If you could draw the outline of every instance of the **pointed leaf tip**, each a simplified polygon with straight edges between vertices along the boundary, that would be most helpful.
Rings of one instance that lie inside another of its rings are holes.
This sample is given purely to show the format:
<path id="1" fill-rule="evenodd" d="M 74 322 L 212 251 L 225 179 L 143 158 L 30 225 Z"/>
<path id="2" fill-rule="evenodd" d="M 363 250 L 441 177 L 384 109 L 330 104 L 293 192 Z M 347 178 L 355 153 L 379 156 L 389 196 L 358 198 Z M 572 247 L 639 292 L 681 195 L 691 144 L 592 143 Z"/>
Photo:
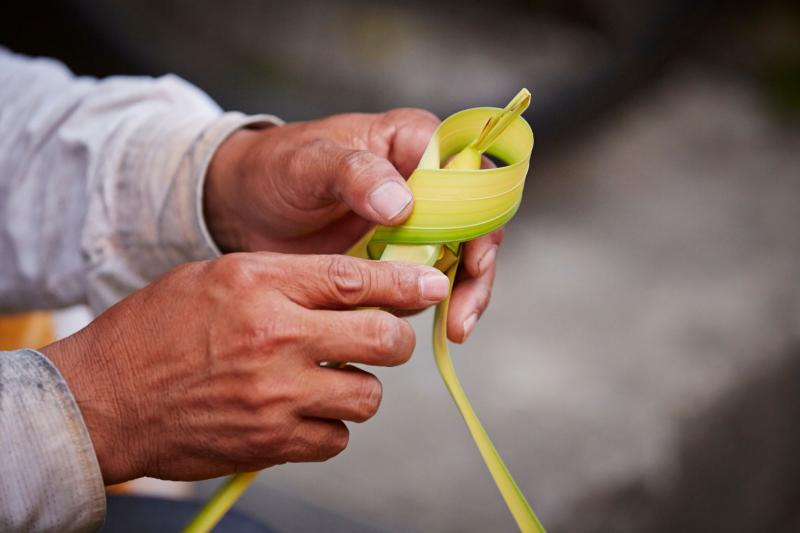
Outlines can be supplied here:
<path id="1" fill-rule="evenodd" d="M 470 145 L 474 149 L 483 154 L 502 133 L 520 114 L 526 110 L 531 100 L 531 94 L 526 88 L 522 88 L 515 96 L 504 108 L 489 118 L 483 127 L 479 135 Z"/>

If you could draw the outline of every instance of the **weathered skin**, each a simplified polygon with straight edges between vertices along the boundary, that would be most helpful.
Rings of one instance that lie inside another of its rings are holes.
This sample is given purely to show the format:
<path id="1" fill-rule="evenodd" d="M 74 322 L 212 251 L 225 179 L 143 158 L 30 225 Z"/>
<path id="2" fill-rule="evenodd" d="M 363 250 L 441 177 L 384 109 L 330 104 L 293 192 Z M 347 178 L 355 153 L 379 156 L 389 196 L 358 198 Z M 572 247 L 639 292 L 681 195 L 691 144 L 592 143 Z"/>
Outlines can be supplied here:
<path id="1" fill-rule="evenodd" d="M 319 367 L 323 361 L 345 361 L 381 366 L 395 366 L 409 360 L 416 342 L 412 327 L 403 319 L 381 310 L 355 311 L 358 306 L 380 306 L 415 310 L 440 301 L 448 292 L 448 279 L 433 267 L 374 262 L 336 255 L 305 256 L 260 253 L 231 254 L 220 259 L 182 266 L 108 310 L 84 330 L 42 350 L 59 368 L 72 389 L 90 433 L 107 484 L 143 476 L 186 480 L 208 478 L 232 472 L 255 470 L 281 463 L 326 460 L 346 447 L 349 434 L 342 420 L 362 422 L 376 414 L 381 398 L 381 384 L 373 375 L 352 366 L 343 370 Z"/>

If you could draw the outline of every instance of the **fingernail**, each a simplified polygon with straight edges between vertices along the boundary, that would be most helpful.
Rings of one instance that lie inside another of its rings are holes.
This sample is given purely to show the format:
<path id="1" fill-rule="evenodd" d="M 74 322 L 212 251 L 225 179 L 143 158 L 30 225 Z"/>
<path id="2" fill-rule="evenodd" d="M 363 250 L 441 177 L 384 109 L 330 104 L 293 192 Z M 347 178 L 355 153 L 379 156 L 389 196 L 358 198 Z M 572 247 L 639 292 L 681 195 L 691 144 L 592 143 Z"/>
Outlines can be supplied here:
<path id="1" fill-rule="evenodd" d="M 375 189 L 369 196 L 369 202 L 372 208 L 381 216 L 388 220 L 391 220 L 401 213 L 412 201 L 412 197 L 409 191 L 400 184 L 394 181 L 387 181 Z"/>
<path id="2" fill-rule="evenodd" d="M 449 291 L 450 285 L 448 277 L 440 272 L 430 272 L 432 273 L 425 274 L 419 278 L 420 289 L 420 293 L 423 299 L 433 301 L 439 301 L 445 298 Z"/>
<path id="3" fill-rule="evenodd" d="M 463 339 L 465 342 L 472 332 L 477 322 L 478 318 L 477 313 L 473 313 L 465 319 L 463 323 L 464 335 Z"/>
<path id="4" fill-rule="evenodd" d="M 497 245 L 493 245 L 487 250 L 479 260 L 478 265 L 479 270 L 481 274 L 485 273 L 494 261 L 496 257 L 497 251 Z"/>

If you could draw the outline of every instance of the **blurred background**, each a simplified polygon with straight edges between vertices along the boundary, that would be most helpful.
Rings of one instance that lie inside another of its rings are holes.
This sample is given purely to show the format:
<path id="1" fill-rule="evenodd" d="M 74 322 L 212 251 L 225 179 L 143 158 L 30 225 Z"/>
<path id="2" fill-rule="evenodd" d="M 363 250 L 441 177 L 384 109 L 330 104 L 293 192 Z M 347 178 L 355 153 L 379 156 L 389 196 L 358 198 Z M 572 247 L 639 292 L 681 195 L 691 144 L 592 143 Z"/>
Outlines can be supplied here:
<path id="1" fill-rule="evenodd" d="M 443 116 L 465 107 L 504 104 L 523 85 L 534 93 L 533 107 L 525 114 L 537 135 L 525 199 L 504 244 L 492 306 L 468 344 L 454 349 L 455 361 L 471 399 L 512 472 L 549 530 L 556 532 L 800 532 L 800 98 L 800 4 L 794 2 L 503 0 L 473 5 L 453 1 L 267 0 L 192 1 L 72 0 L 29 2 L 10 0 L 0 19 L 0 43 L 22 53 L 59 57 L 80 75 L 180 75 L 208 92 L 226 109 L 272 113 L 292 121 L 347 111 L 375 111 L 417 105 Z M 511 531 L 515 527 L 435 370 L 428 340 L 431 314 L 415 318 L 419 344 L 413 361 L 401 368 L 378 371 L 386 390 L 381 412 L 370 423 L 353 427 L 349 450 L 328 463 L 280 466 L 261 474 L 238 508 L 282 531 Z M 63 334 L 87 316 L 73 309 L 56 321 Z M 208 481 L 189 488 L 205 498 L 219 482 Z"/>

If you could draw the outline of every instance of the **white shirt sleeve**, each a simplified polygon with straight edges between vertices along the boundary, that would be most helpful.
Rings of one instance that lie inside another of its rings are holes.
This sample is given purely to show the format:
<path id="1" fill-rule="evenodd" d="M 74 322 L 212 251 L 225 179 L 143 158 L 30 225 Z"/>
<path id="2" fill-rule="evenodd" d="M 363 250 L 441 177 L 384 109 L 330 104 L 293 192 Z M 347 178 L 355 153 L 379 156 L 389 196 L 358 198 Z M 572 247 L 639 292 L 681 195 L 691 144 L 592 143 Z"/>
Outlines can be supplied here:
<path id="1" fill-rule="evenodd" d="M 202 211 L 202 193 L 208 162 L 218 147 L 236 128 L 280 124 L 278 119 L 269 115 L 247 116 L 233 112 L 225 113 L 203 92 L 171 74 L 155 79 L 142 77 L 76 78 L 59 62 L 15 55 L 0 47 L 0 311 L 57 307 L 86 302 L 98 312 L 180 263 L 214 257 L 219 253 L 205 226 Z"/>
<path id="2" fill-rule="evenodd" d="M 200 90 L 172 75 L 159 78 L 114 77 L 106 79 L 77 78 L 58 62 L 15 55 L 0 47 L 0 312 L 57 307 L 86 302 L 98 312 L 180 263 L 214 257 L 219 253 L 204 224 L 202 209 L 202 191 L 208 163 L 218 146 L 237 128 L 281 124 L 275 117 L 224 113 Z M 56 368 L 41 354 L 30 349 L 0 354 L 0 531 L 91 531 L 101 527 L 106 509 L 102 479 L 92 444 L 72 394 Z"/>
<path id="3" fill-rule="evenodd" d="M 106 506 L 103 482 L 91 440 L 75 401 L 59 372 L 42 354 L 33 350 L 20 350 L 0 353 L 0 463 L 2 470 L 0 477 L 0 532 L 85 532 L 98 530 L 104 521 Z"/>

